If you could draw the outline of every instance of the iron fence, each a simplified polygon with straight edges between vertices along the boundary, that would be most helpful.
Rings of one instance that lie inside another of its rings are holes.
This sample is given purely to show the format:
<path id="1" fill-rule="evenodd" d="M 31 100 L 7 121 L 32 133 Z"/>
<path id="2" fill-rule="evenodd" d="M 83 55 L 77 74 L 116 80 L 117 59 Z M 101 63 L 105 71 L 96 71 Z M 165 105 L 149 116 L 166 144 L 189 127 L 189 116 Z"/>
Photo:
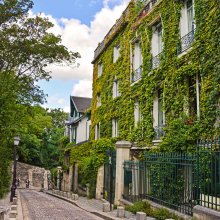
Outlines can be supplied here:
<path id="1" fill-rule="evenodd" d="M 196 204 L 217 210 L 220 210 L 220 153 L 219 149 L 220 143 L 220 139 L 216 139 L 214 140 L 198 141 L 197 148 L 195 143 L 195 153 L 146 153 L 144 157 L 143 161 L 124 161 L 124 199 L 133 202 L 138 201 L 143 199 L 147 199 L 168 207 L 188 215 L 192 215 L 192 209 Z"/>
<path id="2" fill-rule="evenodd" d="M 199 173 L 198 171 L 199 186 L 199 190 L 200 192 L 198 200 L 198 204 L 209 208 L 214 209 L 219 211 L 220 209 L 220 148 L 219 150 L 220 144 L 220 138 L 217 139 L 201 141 L 199 141 L 197 145 L 198 146 L 197 150 L 198 158 L 198 165 Z"/>

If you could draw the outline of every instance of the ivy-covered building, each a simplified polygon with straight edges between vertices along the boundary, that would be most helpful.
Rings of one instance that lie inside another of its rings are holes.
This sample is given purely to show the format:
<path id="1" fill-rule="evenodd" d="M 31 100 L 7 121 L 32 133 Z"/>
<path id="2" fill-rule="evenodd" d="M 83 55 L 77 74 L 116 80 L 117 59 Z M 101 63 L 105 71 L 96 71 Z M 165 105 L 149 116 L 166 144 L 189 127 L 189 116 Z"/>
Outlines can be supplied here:
<path id="1" fill-rule="evenodd" d="M 174 151 L 182 151 L 195 142 L 196 138 L 203 136 L 212 136 L 219 133 L 220 70 L 220 37 L 220 5 L 218 0 L 131 0 L 128 6 L 96 49 L 93 62 L 94 66 L 93 81 L 92 122 L 91 139 L 118 137 L 121 140 L 125 140 L 142 145 L 152 146 L 160 143 L 162 148 Z"/>

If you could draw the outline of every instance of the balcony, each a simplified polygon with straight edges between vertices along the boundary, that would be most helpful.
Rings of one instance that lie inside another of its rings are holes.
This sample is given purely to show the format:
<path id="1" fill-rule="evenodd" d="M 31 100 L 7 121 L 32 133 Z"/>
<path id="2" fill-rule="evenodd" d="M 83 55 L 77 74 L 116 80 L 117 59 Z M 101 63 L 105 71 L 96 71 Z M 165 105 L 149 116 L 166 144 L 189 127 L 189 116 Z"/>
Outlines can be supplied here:
<path id="1" fill-rule="evenodd" d="M 160 60 L 162 53 L 159 53 L 159 54 L 152 58 L 152 69 L 156 69 L 160 64 Z"/>
<path id="2" fill-rule="evenodd" d="M 135 70 L 132 76 L 132 83 L 136 82 L 137 81 L 142 78 L 142 67 L 140 66 L 139 68 Z"/>
<path id="3" fill-rule="evenodd" d="M 193 30 L 186 35 L 181 38 L 180 41 L 180 42 L 177 47 L 177 54 L 179 55 L 185 51 L 190 48 L 194 40 L 195 29 Z"/>

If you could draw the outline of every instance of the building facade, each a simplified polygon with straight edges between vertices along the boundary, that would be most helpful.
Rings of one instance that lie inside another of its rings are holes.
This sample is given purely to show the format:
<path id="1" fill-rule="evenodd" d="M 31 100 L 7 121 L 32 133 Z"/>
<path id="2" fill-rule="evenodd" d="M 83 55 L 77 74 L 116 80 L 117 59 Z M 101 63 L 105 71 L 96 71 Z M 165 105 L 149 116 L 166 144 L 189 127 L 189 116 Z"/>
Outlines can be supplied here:
<path id="1" fill-rule="evenodd" d="M 190 133 L 192 139 L 197 137 L 201 133 L 213 135 L 219 132 L 219 99 L 220 95 L 219 62 L 218 54 L 219 50 L 218 39 L 219 34 L 218 21 L 219 1 L 189 0 L 181 0 L 173 1 L 159 0 L 137 1 L 132 0 L 121 16 L 96 49 L 93 62 L 94 66 L 93 81 L 92 122 L 91 139 L 118 137 L 120 139 L 150 146 L 157 145 L 163 140 L 170 142 L 173 135 L 181 137 Z"/>

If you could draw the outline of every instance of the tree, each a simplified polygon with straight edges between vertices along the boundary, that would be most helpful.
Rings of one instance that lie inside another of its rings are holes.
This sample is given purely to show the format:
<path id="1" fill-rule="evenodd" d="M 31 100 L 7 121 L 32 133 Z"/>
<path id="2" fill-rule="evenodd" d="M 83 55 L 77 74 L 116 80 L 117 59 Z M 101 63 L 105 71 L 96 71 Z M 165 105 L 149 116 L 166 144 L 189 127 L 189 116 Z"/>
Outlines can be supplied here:
<path id="1" fill-rule="evenodd" d="M 43 79 L 50 80 L 50 72 L 46 68 L 49 64 L 58 63 L 56 64 L 74 65 L 76 58 L 80 57 L 79 53 L 69 51 L 66 47 L 61 44 L 61 37 L 48 32 L 48 31 L 53 25 L 49 22 L 47 18 L 38 17 L 32 18 L 28 17 L 28 11 L 33 7 L 33 0 L 0 0 L 0 85 L 0 144 L 0 155 L 5 160 L 9 160 L 11 157 L 10 151 L 12 146 L 13 146 L 12 139 L 15 135 L 21 135 L 25 133 L 31 112 L 31 105 L 45 102 L 45 96 L 43 92 L 36 84 L 37 81 Z M 6 172 L 4 176 L 0 175 L 0 190 L 7 187 L 8 183 L 1 181 L 1 177 L 7 179 Z M 0 163 L 0 174 L 2 170 L 8 170 L 4 167 L 7 163 Z M 29 139 L 30 143 L 37 141 L 33 137 Z M 5 151 L 1 149 L 9 149 Z M 0 197 L 2 195 L 0 191 Z"/>

